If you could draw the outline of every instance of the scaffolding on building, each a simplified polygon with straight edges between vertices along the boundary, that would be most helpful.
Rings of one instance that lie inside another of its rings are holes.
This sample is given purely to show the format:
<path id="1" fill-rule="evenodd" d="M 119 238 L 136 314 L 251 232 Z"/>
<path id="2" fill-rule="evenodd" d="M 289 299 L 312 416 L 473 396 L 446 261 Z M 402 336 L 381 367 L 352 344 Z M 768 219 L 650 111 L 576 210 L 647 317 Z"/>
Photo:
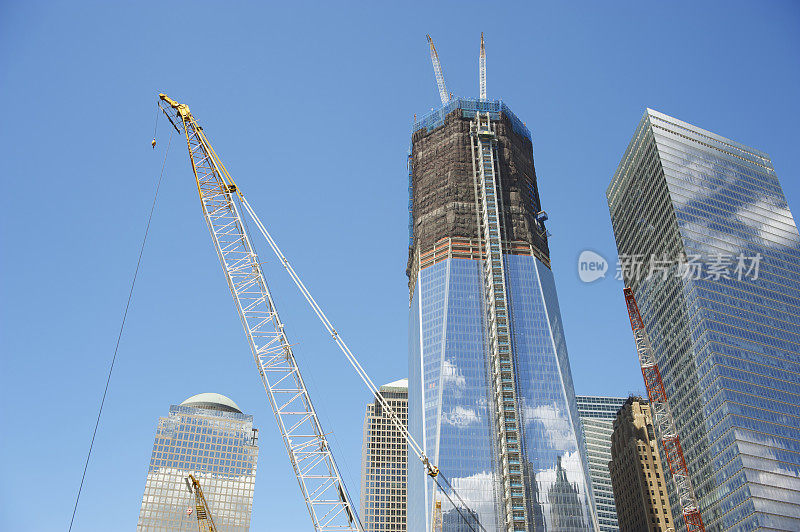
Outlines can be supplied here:
<path id="1" fill-rule="evenodd" d="M 490 387 L 494 400 L 492 406 L 497 439 L 495 445 L 501 494 L 503 529 L 511 532 L 529 530 L 526 499 L 521 459 L 521 443 L 516 378 L 512 353 L 508 297 L 506 288 L 502 240 L 502 227 L 500 215 L 502 211 L 502 196 L 498 190 L 497 168 L 495 157 L 497 146 L 496 137 L 489 113 L 477 113 L 471 127 L 471 139 L 473 158 L 473 170 L 481 249 L 484 255 L 483 266 L 484 303 L 487 322 L 491 379 Z"/>

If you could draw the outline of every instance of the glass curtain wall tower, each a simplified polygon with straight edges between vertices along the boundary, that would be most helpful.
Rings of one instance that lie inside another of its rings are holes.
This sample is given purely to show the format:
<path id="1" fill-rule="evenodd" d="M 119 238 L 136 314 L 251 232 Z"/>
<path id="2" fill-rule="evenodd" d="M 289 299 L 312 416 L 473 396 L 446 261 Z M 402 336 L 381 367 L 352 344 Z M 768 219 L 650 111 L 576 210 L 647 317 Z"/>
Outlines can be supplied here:
<path id="1" fill-rule="evenodd" d="M 440 82 L 443 106 L 414 124 L 409 158 L 410 234 L 408 269 L 410 300 L 409 371 L 409 428 L 470 510 L 453 507 L 462 503 L 451 493 L 453 504 L 415 463 L 409 465 L 408 511 L 409 531 L 430 530 L 433 511 L 440 504 L 442 529 L 446 532 L 472 529 L 463 516 L 476 516 L 487 531 L 539 530 L 575 531 L 593 529 L 595 521 L 591 507 L 588 474 L 560 314 L 550 262 L 544 220 L 538 196 L 530 132 L 503 102 L 483 99 L 449 99 Z"/>
<path id="2" fill-rule="evenodd" d="M 219 529 L 232 532 L 248 532 L 250 524 L 258 453 L 257 440 L 257 429 L 253 428 L 253 417 L 243 413 L 230 398 L 216 393 L 203 393 L 191 397 L 180 404 L 170 406 L 169 415 L 159 419 L 137 527 L 137 532 L 154 531 L 172 531 L 197 532 L 198 524 L 194 509 L 195 498 L 187 489 L 186 479 L 190 473 L 199 481 L 215 523 Z"/>
<path id="3" fill-rule="evenodd" d="M 590 396 L 577 396 L 577 407 L 583 431 L 586 448 L 592 487 L 593 499 L 598 520 L 598 528 L 600 532 L 619 532 L 619 527 L 609 467 L 611 459 L 611 437 L 614 429 L 613 425 L 619 410 L 625 402 L 625 398 Z"/>
<path id="4" fill-rule="evenodd" d="M 626 285 L 633 289 L 656 356 L 706 530 L 800 530 L 800 237 L 769 157 L 759 151 L 652 110 L 646 110 L 606 193 Z M 674 509 L 682 506 L 672 497 L 670 502 Z M 677 525 L 685 526 L 677 511 Z"/>

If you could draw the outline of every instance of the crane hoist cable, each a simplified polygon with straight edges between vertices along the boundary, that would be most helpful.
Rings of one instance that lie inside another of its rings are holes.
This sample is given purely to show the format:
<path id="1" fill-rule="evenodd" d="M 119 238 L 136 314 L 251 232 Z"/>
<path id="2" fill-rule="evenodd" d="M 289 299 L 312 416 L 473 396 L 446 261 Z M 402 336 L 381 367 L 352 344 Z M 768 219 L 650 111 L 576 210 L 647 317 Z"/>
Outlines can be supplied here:
<path id="1" fill-rule="evenodd" d="M 469 508 L 446 477 L 430 462 L 423 449 L 413 437 L 380 392 L 363 367 L 333 326 L 316 301 L 303 283 L 299 276 L 284 255 L 241 191 L 237 189 L 242 205 L 251 218 L 262 235 L 318 317 L 327 331 L 366 385 L 381 405 L 383 412 L 388 413 L 391 420 L 404 437 L 407 443 L 428 470 L 428 475 L 434 478 L 442 491 L 450 500 L 456 510 L 461 514 L 460 507 L 449 498 L 447 487 L 456 496 L 463 507 Z M 469 519 L 461 515 L 472 530 Z M 439 483 L 439 476 L 447 485 L 446 487 Z"/>
<path id="2" fill-rule="evenodd" d="M 240 210 L 237 187 L 187 106 L 161 94 L 159 99 L 169 107 L 162 108 L 174 127 L 184 134 L 203 214 L 250 347 L 258 371 L 315 530 L 359 532 L 363 529 L 343 482 L 327 439 L 298 366 L 258 258 L 246 229 Z M 172 120 L 170 109 L 174 112 L 180 127 Z"/>
<path id="3" fill-rule="evenodd" d="M 203 212 L 262 379 L 313 522 L 317 530 L 363 530 L 345 489 L 317 415 L 279 318 L 259 261 L 244 227 L 239 206 L 248 214 L 312 309 L 353 368 L 372 393 L 413 452 L 426 468 L 426 472 L 452 502 L 446 488 L 439 481 L 440 473 L 385 399 L 302 281 L 228 172 L 186 104 L 179 103 L 162 93 L 158 98 L 172 109 L 181 126 L 177 125 L 166 108 L 161 107 L 175 129 L 185 135 Z M 329 473 L 319 482 L 320 475 L 312 475 L 303 466 L 310 460 L 310 469 L 324 463 Z M 339 499 L 338 504 L 329 498 L 319 502 L 320 493 L 338 489 Z M 464 507 L 469 508 L 446 478 L 440 475 Z M 350 527 L 333 523 L 344 514 L 348 516 Z M 304 423 L 308 423 L 313 434 L 295 432 Z M 300 411 L 285 411 L 289 405 L 300 407 Z M 287 420 L 293 414 L 301 416 L 288 425 Z M 289 386 L 288 397 L 282 394 Z M 452 504 L 461 513 L 459 505 Z"/>
<path id="4" fill-rule="evenodd" d="M 145 247 L 164 174 L 164 170 L 172 139 L 172 135 L 170 135 L 161 168 L 145 229 L 126 304 L 124 310 L 119 331 L 110 365 L 95 424 L 87 455 L 68 530 L 72 530 L 89 463 L 97 433 L 102 412 L 109 388 L 111 377 L 113 371 L 133 294 Z"/>
<path id="5" fill-rule="evenodd" d="M 242 205 L 270 246 L 332 338 L 361 378 L 381 405 L 383 412 L 388 413 L 391 420 L 404 437 L 407 443 L 428 470 L 428 475 L 434 478 L 442 491 L 448 498 L 458 512 L 473 530 L 468 518 L 463 515 L 459 507 L 448 495 L 448 489 L 439 482 L 439 476 L 447 484 L 447 488 L 457 497 L 463 507 L 469 508 L 452 485 L 436 466 L 431 464 L 423 449 L 416 441 L 382 395 L 358 360 L 335 329 L 316 301 L 305 286 L 299 276 L 286 258 L 249 203 L 237 188 Z"/>

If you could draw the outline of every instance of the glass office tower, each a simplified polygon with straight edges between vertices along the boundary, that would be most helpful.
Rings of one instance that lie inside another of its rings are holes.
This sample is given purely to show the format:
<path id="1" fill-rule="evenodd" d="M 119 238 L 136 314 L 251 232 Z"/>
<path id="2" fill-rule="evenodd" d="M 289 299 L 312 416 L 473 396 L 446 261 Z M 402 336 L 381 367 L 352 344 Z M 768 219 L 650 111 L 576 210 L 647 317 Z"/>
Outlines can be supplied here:
<path id="1" fill-rule="evenodd" d="M 613 425 L 619 410 L 625 402 L 626 398 L 591 396 L 577 396 L 577 407 L 583 431 L 592 486 L 593 499 L 598 521 L 598 528 L 600 532 L 618 532 L 619 528 L 612 484 L 609 469 L 609 463 L 611 459 L 611 437 L 614 429 Z"/>
<path id="2" fill-rule="evenodd" d="M 584 531 L 596 526 L 590 501 L 588 473 L 554 279 L 550 267 L 546 233 L 537 190 L 530 132 L 501 101 L 455 99 L 415 124 L 409 159 L 410 214 L 409 281 L 410 300 L 409 373 L 409 429 L 450 483 L 440 480 L 444 493 L 415 460 L 409 460 L 408 530 L 430 530 L 433 511 L 440 502 L 444 532 L 473 529 L 466 522 L 477 518 L 487 531 L 510 530 Z"/>
<path id="3" fill-rule="evenodd" d="M 170 406 L 169 415 L 159 419 L 138 522 L 137 531 L 173 531 L 196 532 L 199 527 L 194 513 L 195 497 L 188 491 L 186 479 L 190 473 L 199 481 L 215 524 L 220 531 L 248 532 L 250 524 L 258 452 L 257 441 L 257 429 L 253 428 L 253 416 L 244 414 L 232 400 L 225 396 L 213 393 L 203 393 L 191 397 L 180 404 Z"/>
<path id="4" fill-rule="evenodd" d="M 649 109 L 643 117 L 606 192 L 625 282 L 634 290 L 661 372 L 706 530 L 800 530 L 800 237 L 769 157 L 762 152 Z M 677 501 L 673 499 L 677 524 L 684 526 Z"/>

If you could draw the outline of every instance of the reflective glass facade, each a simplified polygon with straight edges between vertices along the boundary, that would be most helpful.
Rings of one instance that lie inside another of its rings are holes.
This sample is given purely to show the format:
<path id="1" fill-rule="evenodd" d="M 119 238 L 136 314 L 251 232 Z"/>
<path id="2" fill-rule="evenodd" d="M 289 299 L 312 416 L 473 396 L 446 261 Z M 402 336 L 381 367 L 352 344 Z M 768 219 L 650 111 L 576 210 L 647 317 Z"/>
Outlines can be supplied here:
<path id="1" fill-rule="evenodd" d="M 594 529 L 596 521 L 590 499 L 589 478 L 557 296 L 550 265 L 546 231 L 537 188 L 531 134 L 501 101 L 458 99 L 415 123 L 409 160 L 410 238 L 408 270 L 410 297 L 409 372 L 409 429 L 447 479 L 436 484 L 413 459 L 408 466 L 408 531 L 429 531 L 439 502 L 443 532 L 473 531 L 477 519 L 485 530 L 584 531 Z"/>
<path id="2" fill-rule="evenodd" d="M 199 481 L 217 529 L 233 532 L 245 532 L 249 530 L 258 455 L 257 430 L 253 428 L 253 418 L 230 406 L 234 403 L 228 399 L 225 404 L 206 402 L 186 403 L 170 407 L 168 416 L 159 419 L 138 522 L 137 531 L 175 531 L 196 532 L 198 524 L 194 514 L 195 498 L 188 490 L 185 480 L 190 473 Z"/>
<path id="3" fill-rule="evenodd" d="M 478 514 L 481 524 L 490 531 L 499 529 L 492 430 L 487 410 L 490 399 L 488 386 L 483 321 L 481 265 L 477 260 L 449 259 L 420 270 L 411 310 L 409 393 L 423 408 L 415 412 L 411 402 L 410 425 L 412 432 L 422 437 L 426 451 L 441 469 L 470 508 Z M 526 486 L 537 530 L 572 531 L 592 529 L 593 524 L 586 466 L 582 457 L 578 417 L 552 273 L 536 257 L 507 255 L 506 260 L 516 364 L 523 422 Z M 435 497 L 433 482 L 425 478 L 417 463 L 409 468 L 409 530 L 428 530 Z M 442 522 L 459 523 L 445 499 L 442 508 L 449 517 Z M 461 520 L 461 525 L 446 530 L 470 530 Z"/>
<path id="4" fill-rule="evenodd" d="M 598 522 L 598 527 L 601 532 L 617 532 L 619 528 L 612 484 L 609 469 L 609 463 L 611 459 L 611 437 L 614 429 L 613 424 L 619 410 L 625 402 L 626 398 L 588 396 L 577 396 L 577 407 L 583 431 L 589 466 L 593 496 Z"/>
<path id="5" fill-rule="evenodd" d="M 768 155 L 652 110 L 647 110 L 606 193 L 620 256 L 655 257 L 680 264 L 694 260 L 707 266 L 701 275 L 682 275 L 679 268 L 643 275 L 625 271 L 625 284 L 633 288 L 664 380 L 706 530 L 800 530 L 800 262 L 800 237 Z M 758 271 L 742 277 L 737 258 L 760 258 Z"/>

